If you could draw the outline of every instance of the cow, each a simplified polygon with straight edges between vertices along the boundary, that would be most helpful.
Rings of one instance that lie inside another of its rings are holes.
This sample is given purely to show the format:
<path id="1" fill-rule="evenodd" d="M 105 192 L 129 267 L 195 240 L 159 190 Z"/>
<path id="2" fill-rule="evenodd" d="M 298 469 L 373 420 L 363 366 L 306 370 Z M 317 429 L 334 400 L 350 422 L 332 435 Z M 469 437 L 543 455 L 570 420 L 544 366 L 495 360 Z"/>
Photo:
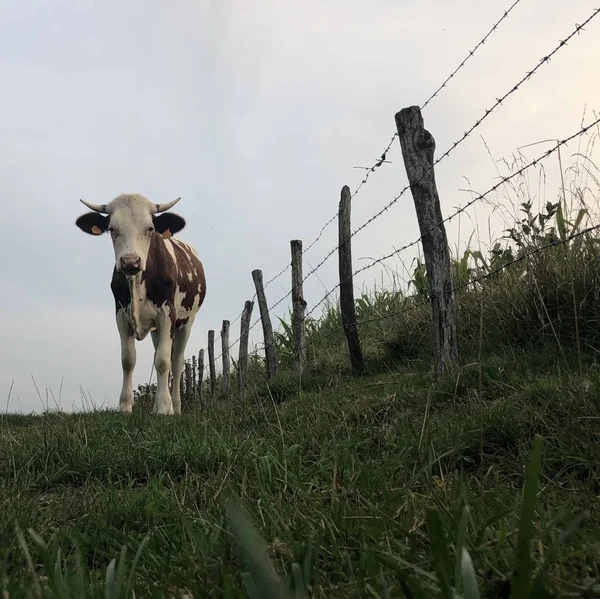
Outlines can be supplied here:
<path id="1" fill-rule="evenodd" d="M 204 302 L 206 291 L 204 268 L 195 249 L 172 236 L 185 228 L 185 219 L 169 211 L 181 198 L 168 203 L 156 204 L 139 194 L 122 194 L 106 204 L 98 205 L 79 200 L 91 210 L 76 219 L 76 225 L 84 232 L 97 236 L 109 231 L 112 241 L 115 258 L 111 284 L 116 310 L 116 322 L 121 342 L 122 384 L 119 406 L 121 412 L 131 413 L 133 406 L 133 373 L 136 361 L 136 340 L 142 341 L 150 331 L 155 350 L 154 364 L 157 375 L 157 390 L 153 412 L 159 414 L 181 414 L 180 380 L 184 365 L 184 353 L 197 312 Z M 172 372 L 172 394 L 169 390 L 169 376 Z"/>

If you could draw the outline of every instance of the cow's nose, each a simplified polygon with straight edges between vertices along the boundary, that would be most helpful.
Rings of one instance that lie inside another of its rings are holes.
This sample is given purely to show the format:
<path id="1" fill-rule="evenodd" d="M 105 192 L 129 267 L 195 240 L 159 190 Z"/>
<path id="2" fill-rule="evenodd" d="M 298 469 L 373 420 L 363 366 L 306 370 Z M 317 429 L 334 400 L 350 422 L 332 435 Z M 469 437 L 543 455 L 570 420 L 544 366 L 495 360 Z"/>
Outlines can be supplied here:
<path id="1" fill-rule="evenodd" d="M 141 260 L 140 257 L 134 254 L 126 254 L 121 257 L 121 268 L 124 273 L 129 274 L 134 274 L 140 271 Z"/>

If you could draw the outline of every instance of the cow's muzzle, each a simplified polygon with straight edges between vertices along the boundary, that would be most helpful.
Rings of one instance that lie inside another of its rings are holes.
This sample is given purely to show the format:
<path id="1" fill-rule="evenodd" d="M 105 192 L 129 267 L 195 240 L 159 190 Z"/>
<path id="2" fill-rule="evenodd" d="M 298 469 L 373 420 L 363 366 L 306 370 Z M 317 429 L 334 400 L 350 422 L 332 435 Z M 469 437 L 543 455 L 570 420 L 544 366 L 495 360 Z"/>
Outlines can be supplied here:
<path id="1" fill-rule="evenodd" d="M 121 272 L 126 275 L 134 275 L 140 272 L 141 268 L 141 258 L 134 254 L 124 254 L 120 259 Z"/>

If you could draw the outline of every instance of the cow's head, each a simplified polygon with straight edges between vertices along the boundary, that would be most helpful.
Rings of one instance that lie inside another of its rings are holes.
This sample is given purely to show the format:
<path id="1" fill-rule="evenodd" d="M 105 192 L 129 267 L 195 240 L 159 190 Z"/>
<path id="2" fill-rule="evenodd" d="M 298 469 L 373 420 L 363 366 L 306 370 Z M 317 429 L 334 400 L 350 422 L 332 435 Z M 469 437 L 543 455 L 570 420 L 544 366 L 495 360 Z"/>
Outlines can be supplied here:
<path id="1" fill-rule="evenodd" d="M 116 270 L 128 276 L 132 276 L 145 271 L 151 241 L 154 235 L 171 236 L 185 227 L 185 219 L 174 213 L 157 214 L 167 211 L 178 202 L 180 198 L 166 204 L 155 204 L 138 194 L 119 196 L 106 205 L 96 205 L 80 200 L 85 205 L 93 211 L 82 215 L 76 221 L 76 225 L 85 232 L 92 235 L 100 235 L 106 231 L 110 231 L 115 255 Z"/>

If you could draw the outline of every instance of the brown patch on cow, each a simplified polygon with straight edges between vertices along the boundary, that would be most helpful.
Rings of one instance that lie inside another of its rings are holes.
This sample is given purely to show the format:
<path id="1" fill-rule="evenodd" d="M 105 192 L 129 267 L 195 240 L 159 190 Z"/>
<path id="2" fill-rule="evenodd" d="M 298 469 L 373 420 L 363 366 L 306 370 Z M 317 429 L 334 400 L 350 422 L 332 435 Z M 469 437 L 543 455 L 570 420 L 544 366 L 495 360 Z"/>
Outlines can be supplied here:
<path id="1" fill-rule="evenodd" d="M 91 228 L 91 233 L 94 235 L 101 235 L 102 233 L 102 231 L 98 226 L 94 225 Z"/>
<path id="2" fill-rule="evenodd" d="M 205 284 L 205 279 L 203 267 L 199 259 L 192 253 L 187 251 L 185 248 L 174 242 L 173 245 L 178 271 L 178 284 L 180 292 L 184 294 L 181 305 L 185 310 L 192 310 L 196 296 L 200 296 L 199 306 L 202 305 L 206 293 Z"/>
<path id="3" fill-rule="evenodd" d="M 177 277 L 177 273 L 171 257 L 159 233 L 154 233 L 151 238 L 150 246 L 146 262 L 146 269 L 142 274 L 141 281 L 146 283 L 146 297 L 158 307 L 165 305 L 167 302 L 174 309 L 173 301 L 175 293 Z M 173 325 L 174 323 L 174 312 L 172 308 L 173 316 Z"/>
<path id="4" fill-rule="evenodd" d="M 171 334 L 173 335 L 176 328 L 180 328 L 188 324 L 189 317 L 177 319 L 176 314 L 177 308 L 174 304 L 175 293 L 178 285 L 180 291 L 184 294 L 182 306 L 185 310 L 193 309 L 195 297 L 199 296 L 199 307 L 203 304 L 206 292 L 205 276 L 202 264 L 194 254 L 191 254 L 184 248 L 173 242 L 174 253 L 177 263 L 177 268 L 173 261 L 173 258 L 160 234 L 156 231 L 151 238 L 146 264 L 146 270 L 142 273 L 141 282 L 145 283 L 146 293 L 146 299 L 159 307 L 166 305 L 170 307 Z M 124 274 L 119 272 L 114 267 L 111 285 L 117 313 L 120 309 L 127 309 L 131 302 L 129 285 Z M 188 273 L 192 273 L 192 281 L 189 280 Z"/>

